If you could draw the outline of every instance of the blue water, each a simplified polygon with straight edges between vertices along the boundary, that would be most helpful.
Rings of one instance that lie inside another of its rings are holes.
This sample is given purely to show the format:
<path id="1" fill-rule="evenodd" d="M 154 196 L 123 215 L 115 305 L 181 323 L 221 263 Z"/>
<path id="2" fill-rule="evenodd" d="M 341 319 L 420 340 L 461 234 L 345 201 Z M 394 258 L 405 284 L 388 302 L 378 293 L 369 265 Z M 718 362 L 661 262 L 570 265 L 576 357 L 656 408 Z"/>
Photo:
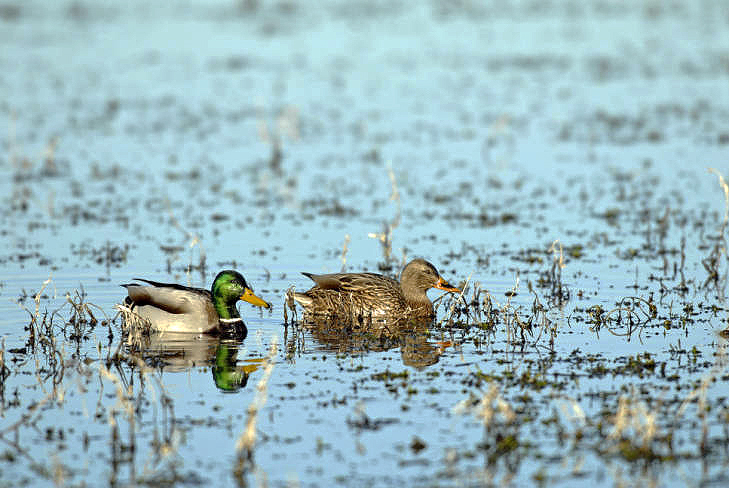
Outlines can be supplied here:
<path id="1" fill-rule="evenodd" d="M 186 1 L 171 5 L 24 2 L 0 7 L 0 206 L 0 335 L 9 369 L 0 416 L 0 484 L 131 485 L 166 480 L 181 485 L 234 482 L 235 444 L 243 429 L 274 336 L 279 344 L 259 421 L 249 484 L 281 486 L 480 486 L 489 483 L 519 486 L 539 482 L 569 486 L 655 483 L 659 487 L 725 483 L 726 374 L 724 341 L 726 253 L 721 254 L 719 286 L 701 287 L 708 274 L 702 262 L 709 254 L 724 216 L 724 195 L 711 166 L 727 176 L 729 11 L 722 3 L 495 2 L 491 3 L 253 2 Z M 549 246 L 557 239 L 566 249 L 562 277 L 571 299 L 548 307 L 547 315 L 557 328 L 552 355 L 547 333 L 531 336 L 524 348 L 510 343 L 503 322 L 491 333 L 436 325 L 409 345 L 336 340 L 284 325 L 284 294 L 290 286 L 305 290 L 311 283 L 299 272 L 377 271 L 386 258 L 376 237 L 390 224 L 392 272 L 413 256 L 427 257 L 450 282 L 478 282 L 501 307 L 512 304 L 523 318 L 532 308 L 531 281 L 543 305 L 549 298 L 537 279 L 553 266 Z M 113 318 L 124 295 L 119 285 L 137 277 L 207 287 L 219 268 L 241 270 L 257 293 L 275 305 L 271 313 L 241 305 L 249 336 L 237 345 L 237 367 L 249 374 L 246 386 L 234 393 L 222 392 L 211 374 L 218 342 L 208 338 L 147 348 L 147 370 L 130 358 L 115 365 L 106 361 L 124 348 L 119 320 L 90 328 L 79 347 L 69 337 L 70 303 L 58 312 L 52 330 L 66 368 L 55 391 L 46 352 L 12 352 L 27 345 L 30 315 L 17 302 L 34 312 L 33 296 L 50 276 L 39 310 L 52 312 L 82 288 L 96 318 Z M 674 432 L 676 459 L 643 464 L 622 457 L 608 425 L 622 394 L 646 405 L 661 433 Z M 584 310 L 597 304 L 610 311 L 626 295 L 656 300 L 659 318 L 631 337 L 591 331 Z M 476 416 L 453 409 L 471 396 L 482 398 L 492 384 L 516 413 L 515 426 L 498 417 L 489 432 Z M 594 364 L 614 368 L 647 351 L 660 366 L 653 372 L 595 374 Z M 700 456 L 702 421 L 691 393 L 711 377 L 706 390 L 709 448 Z M 520 447 L 488 463 L 489 443 L 505 432 L 516 435 Z M 137 410 L 130 416 L 117 399 L 115 378 L 125 387 Z M 542 388 L 512 381 L 528 371 L 549 381 Z M 695 304 L 688 327 L 680 326 L 685 304 Z M 585 415 L 584 424 L 567 414 L 575 403 Z M 113 446 L 133 443 L 136 450 L 114 454 Z M 385 381 L 375 377 L 384 372 L 409 374 Z M 479 372 L 497 378 L 490 383 L 473 381 Z M 179 357 L 153 362 L 171 348 Z M 505 295 L 519 280 L 518 293 L 510 302 Z M 688 293 L 675 290 L 681 279 L 682 270 Z"/>

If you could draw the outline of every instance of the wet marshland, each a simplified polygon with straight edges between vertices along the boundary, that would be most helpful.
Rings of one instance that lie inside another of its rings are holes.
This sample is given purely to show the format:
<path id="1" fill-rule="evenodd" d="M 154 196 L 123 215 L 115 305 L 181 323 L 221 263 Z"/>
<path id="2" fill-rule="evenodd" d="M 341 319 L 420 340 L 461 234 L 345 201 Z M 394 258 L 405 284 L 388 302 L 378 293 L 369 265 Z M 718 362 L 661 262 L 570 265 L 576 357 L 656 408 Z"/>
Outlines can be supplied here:
<path id="1" fill-rule="evenodd" d="M 318 2 L 192 1 L 166 6 L 138 2 L 0 3 L 0 207 L 0 486 L 180 485 L 327 486 L 641 485 L 646 486 L 725 485 L 729 460 L 729 394 L 727 366 L 727 260 L 729 147 L 729 9 L 722 2 Z M 462 297 L 430 292 L 439 312 L 434 325 L 379 332 L 368 329 L 306 328 L 284 302 L 286 291 L 311 286 L 301 273 L 369 270 L 396 275 L 404 262 L 417 255 L 431 260 L 448 280 L 465 288 Z M 260 296 L 275 304 L 271 312 L 240 304 L 248 329 L 247 337 L 201 338 L 122 334 L 121 285 L 136 276 L 206 287 L 220 268 L 238 268 Z"/>

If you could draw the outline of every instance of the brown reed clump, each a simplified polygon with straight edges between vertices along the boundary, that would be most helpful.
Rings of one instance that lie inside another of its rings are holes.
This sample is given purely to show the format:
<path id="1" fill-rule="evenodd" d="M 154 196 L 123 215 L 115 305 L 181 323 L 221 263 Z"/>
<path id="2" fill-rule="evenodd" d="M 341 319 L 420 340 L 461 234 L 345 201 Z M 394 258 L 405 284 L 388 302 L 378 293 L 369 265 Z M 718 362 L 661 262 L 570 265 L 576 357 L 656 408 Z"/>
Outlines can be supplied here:
<path id="1" fill-rule="evenodd" d="M 149 336 L 152 329 L 152 325 L 150 321 L 138 314 L 125 304 L 116 304 L 113 308 L 118 312 L 117 316 L 121 317 L 122 332 L 127 338 L 127 342 L 134 344 L 139 344 L 142 338 Z"/>

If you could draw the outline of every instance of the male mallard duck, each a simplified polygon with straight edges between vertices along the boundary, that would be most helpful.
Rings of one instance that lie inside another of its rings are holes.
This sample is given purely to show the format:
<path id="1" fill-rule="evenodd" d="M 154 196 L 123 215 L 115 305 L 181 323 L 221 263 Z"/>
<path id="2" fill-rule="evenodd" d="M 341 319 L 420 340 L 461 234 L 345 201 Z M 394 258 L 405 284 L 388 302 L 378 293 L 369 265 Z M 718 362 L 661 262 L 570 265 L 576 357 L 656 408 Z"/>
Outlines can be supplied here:
<path id="1" fill-rule="evenodd" d="M 221 325 L 234 326 L 243 323 L 235 304 L 239 299 L 260 307 L 270 308 L 270 304 L 255 295 L 241 274 L 232 270 L 224 270 L 219 273 L 214 280 L 210 291 L 204 289 L 187 287 L 182 285 L 161 283 L 144 279 L 134 278 L 150 285 L 130 284 L 121 285 L 127 289 L 128 295 L 124 301 L 137 315 L 150 322 L 153 329 L 168 332 L 205 333 L 219 330 Z"/>
<path id="2" fill-rule="evenodd" d="M 339 273 L 318 275 L 302 273 L 315 282 L 315 286 L 303 293 L 294 293 L 293 298 L 303 306 L 307 314 L 381 319 L 388 318 L 400 319 L 404 318 L 429 319 L 433 317 L 434 313 L 432 304 L 426 293 L 429 288 L 436 288 L 450 292 L 462 291 L 446 282 L 432 264 L 422 259 L 415 259 L 406 265 L 401 274 L 399 283 L 393 279 L 376 273 Z"/>

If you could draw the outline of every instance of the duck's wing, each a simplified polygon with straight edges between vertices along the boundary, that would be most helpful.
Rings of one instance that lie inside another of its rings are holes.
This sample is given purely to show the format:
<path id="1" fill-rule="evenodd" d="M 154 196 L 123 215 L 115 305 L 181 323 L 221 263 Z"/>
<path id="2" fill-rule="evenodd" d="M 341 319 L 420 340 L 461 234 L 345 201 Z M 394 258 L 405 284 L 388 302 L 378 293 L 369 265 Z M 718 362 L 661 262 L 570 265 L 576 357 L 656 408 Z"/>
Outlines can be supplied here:
<path id="1" fill-rule="evenodd" d="M 185 291 L 189 291 L 197 293 L 207 291 L 199 288 L 188 287 L 186 286 L 174 283 L 166 283 L 158 282 L 146 279 L 138 278 L 132 278 L 136 281 L 140 281 L 148 284 L 154 287 L 161 288 L 168 288 Z M 127 286 L 126 284 L 121 286 Z"/>
<path id="2" fill-rule="evenodd" d="M 334 290 L 344 292 L 366 292 L 378 289 L 399 286 L 398 282 L 385 276 L 373 273 L 338 273 L 317 275 L 309 273 L 302 273 L 313 281 L 320 288 L 326 290 Z"/>
<path id="3" fill-rule="evenodd" d="M 206 312 L 212 305 L 212 298 L 210 292 L 202 289 L 186 287 L 181 285 L 160 283 L 148 280 L 138 279 L 150 285 L 150 286 L 131 283 L 123 285 L 127 290 L 129 298 L 136 306 L 148 305 L 173 314 L 197 314 Z"/>

